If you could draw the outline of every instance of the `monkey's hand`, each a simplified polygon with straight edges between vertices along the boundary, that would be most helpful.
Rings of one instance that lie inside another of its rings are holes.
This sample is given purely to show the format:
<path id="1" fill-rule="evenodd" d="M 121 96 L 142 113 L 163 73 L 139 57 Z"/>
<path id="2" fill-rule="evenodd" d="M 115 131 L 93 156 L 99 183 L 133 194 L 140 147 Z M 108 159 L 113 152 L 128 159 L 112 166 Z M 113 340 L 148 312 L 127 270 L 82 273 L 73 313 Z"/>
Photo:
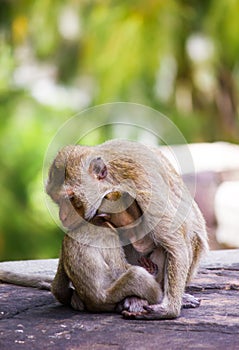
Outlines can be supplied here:
<path id="1" fill-rule="evenodd" d="M 170 319 L 175 318 L 179 316 L 174 313 L 170 313 L 162 304 L 156 304 L 154 305 L 147 305 L 143 306 L 143 310 L 137 311 L 132 312 L 132 311 L 125 309 L 124 309 L 122 313 L 123 317 L 127 319 L 149 320 Z M 182 308 L 195 308 L 200 306 L 200 300 L 189 294 L 184 293 L 182 301 Z"/>
<path id="2" fill-rule="evenodd" d="M 142 256 L 138 261 L 143 268 L 145 268 L 148 272 L 154 276 L 157 276 L 158 272 L 158 265 L 153 262 L 150 258 L 145 258 L 147 257 Z"/>
<path id="3" fill-rule="evenodd" d="M 148 305 L 148 301 L 135 296 L 130 296 L 132 297 L 127 297 L 123 300 L 117 304 L 116 308 L 116 312 L 121 313 L 122 313 L 125 311 L 129 313 L 134 313 L 145 312 L 144 307 Z"/>
<path id="4" fill-rule="evenodd" d="M 126 310 L 122 312 L 123 317 L 127 319 L 147 320 L 151 320 L 170 319 L 175 318 L 179 315 L 172 314 L 174 313 L 169 313 L 167 309 L 161 304 L 156 304 L 154 305 L 148 305 L 144 306 L 144 310 L 140 312 L 132 312 L 126 311 Z"/>

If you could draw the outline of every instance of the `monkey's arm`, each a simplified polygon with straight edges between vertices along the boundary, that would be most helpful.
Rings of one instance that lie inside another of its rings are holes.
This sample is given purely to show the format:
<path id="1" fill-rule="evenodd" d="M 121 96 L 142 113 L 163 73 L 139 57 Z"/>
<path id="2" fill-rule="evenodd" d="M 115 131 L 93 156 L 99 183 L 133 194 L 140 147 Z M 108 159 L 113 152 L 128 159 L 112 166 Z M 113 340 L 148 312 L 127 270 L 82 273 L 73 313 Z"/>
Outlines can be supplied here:
<path id="1" fill-rule="evenodd" d="M 87 281 L 88 299 L 86 302 L 87 309 L 90 311 L 112 311 L 121 312 L 126 309 L 131 312 L 138 311 L 136 312 L 143 311 L 143 307 L 149 304 L 159 303 L 162 296 L 162 292 L 160 286 L 155 280 L 153 276 L 148 273 L 145 269 L 137 266 L 132 266 L 106 289 L 103 288 L 97 289 L 95 284 L 93 284 L 89 294 L 89 280 Z M 120 302 L 124 300 L 124 303 Z"/>
<path id="2" fill-rule="evenodd" d="M 139 260 L 139 262 L 143 268 L 144 267 L 151 275 L 156 276 L 158 272 L 158 265 L 153 262 L 150 258 L 141 257 Z M 199 307 L 200 303 L 200 300 L 192 295 L 187 293 L 185 293 L 183 294 L 182 303 L 182 308 L 194 308 Z"/>

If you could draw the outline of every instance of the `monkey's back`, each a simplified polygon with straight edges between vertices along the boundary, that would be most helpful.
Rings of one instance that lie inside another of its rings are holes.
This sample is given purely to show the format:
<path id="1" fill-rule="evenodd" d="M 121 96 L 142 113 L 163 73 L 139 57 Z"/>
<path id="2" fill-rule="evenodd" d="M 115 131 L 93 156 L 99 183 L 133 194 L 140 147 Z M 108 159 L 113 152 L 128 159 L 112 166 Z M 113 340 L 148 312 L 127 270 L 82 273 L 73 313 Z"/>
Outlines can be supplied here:
<path id="1" fill-rule="evenodd" d="M 119 183 L 128 179 L 133 179 L 135 196 L 136 200 L 144 214 L 144 221 L 145 226 L 142 226 L 142 233 L 149 232 L 157 239 L 159 231 L 162 239 L 172 242 L 179 233 L 178 227 L 184 226 L 189 246 L 191 251 L 190 256 L 193 271 L 202 252 L 208 250 L 207 233 L 204 219 L 196 203 L 190 194 L 181 177 L 176 171 L 170 162 L 157 147 L 149 147 L 139 143 L 126 140 L 110 140 L 96 147 L 98 154 L 102 156 L 108 164 L 108 170 L 114 181 Z"/>

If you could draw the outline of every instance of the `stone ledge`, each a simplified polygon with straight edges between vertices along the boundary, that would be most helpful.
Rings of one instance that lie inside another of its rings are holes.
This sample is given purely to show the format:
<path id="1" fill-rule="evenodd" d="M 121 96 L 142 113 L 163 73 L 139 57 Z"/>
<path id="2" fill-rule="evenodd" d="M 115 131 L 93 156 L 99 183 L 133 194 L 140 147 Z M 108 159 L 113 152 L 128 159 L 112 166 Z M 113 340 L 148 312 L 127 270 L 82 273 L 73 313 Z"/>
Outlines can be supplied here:
<path id="1" fill-rule="evenodd" d="M 26 350 L 51 349 L 61 350 L 90 349 L 103 350 L 114 349 L 118 350 L 123 349 L 136 350 L 166 348 L 172 350 L 183 349 L 238 349 L 239 309 L 238 299 L 239 295 L 239 250 L 229 250 L 225 251 L 211 251 L 202 263 L 197 276 L 189 287 L 189 291 L 202 300 L 200 307 L 195 309 L 184 309 L 177 320 L 146 321 L 124 320 L 121 315 L 105 313 L 97 314 L 78 312 L 57 303 L 49 291 L 0 283 L 0 316 L 1 320 L 0 337 L 0 350 L 13 350 L 22 348 Z M 23 272 L 46 273 L 50 276 L 54 275 L 57 264 L 57 258 L 47 260 L 41 260 L 10 262 L 0 263 L 0 271 L 7 269 Z"/>
<path id="2" fill-rule="evenodd" d="M 0 281 L 1 279 L 1 273 L 6 272 L 10 272 L 25 275 L 33 275 L 41 276 L 42 280 L 51 278 L 53 279 L 57 269 L 58 259 L 40 259 L 38 260 L 30 260 L 14 261 L 0 262 Z M 239 249 L 231 249 L 227 250 L 209 251 L 207 255 L 202 259 L 200 266 L 203 268 L 216 268 L 233 269 L 231 268 L 239 269 Z"/>

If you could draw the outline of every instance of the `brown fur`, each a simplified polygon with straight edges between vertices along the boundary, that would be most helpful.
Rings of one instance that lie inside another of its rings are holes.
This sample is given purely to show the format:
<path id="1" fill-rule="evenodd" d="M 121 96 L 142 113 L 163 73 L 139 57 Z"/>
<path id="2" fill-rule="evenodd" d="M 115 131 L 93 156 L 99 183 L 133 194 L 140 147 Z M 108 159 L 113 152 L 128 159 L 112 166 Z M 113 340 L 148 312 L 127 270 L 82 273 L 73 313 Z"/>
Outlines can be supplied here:
<path id="1" fill-rule="evenodd" d="M 202 254 L 207 248 L 207 235 L 203 218 L 196 204 L 191 198 L 180 177 L 158 148 L 148 148 L 137 143 L 120 140 L 114 140 L 95 147 L 65 146 L 58 154 L 50 169 L 48 183 L 46 188 L 48 193 L 60 208 L 60 218 L 63 224 L 71 232 L 64 237 L 62 253 L 57 273 L 52 288 L 53 292 L 59 300 L 65 304 L 70 304 L 77 309 L 84 309 L 86 305 L 89 310 L 112 310 L 121 298 L 126 298 L 119 304 L 126 318 L 147 319 L 173 318 L 178 316 L 182 305 L 194 307 L 198 304 L 192 296 L 184 294 L 185 287 L 195 272 Z M 156 280 L 158 284 L 159 295 L 163 292 L 162 300 L 154 305 L 147 306 L 147 302 L 130 295 L 136 295 L 143 299 L 148 299 L 152 304 L 153 300 L 148 294 L 154 283 L 149 285 L 146 290 L 140 289 L 140 285 L 152 280 L 152 276 L 142 268 L 128 265 L 138 265 L 142 257 L 149 259 L 157 266 Z M 117 235 L 125 245 L 124 250 L 127 261 L 126 265 L 121 248 L 89 247 L 85 249 L 81 240 L 91 239 L 94 234 L 98 237 L 107 236 L 114 237 L 114 245 Z M 31 278 L 21 280 L 22 276 L 5 276 L 0 273 L 0 279 L 26 285 L 47 286 L 41 281 Z M 120 278 L 126 275 L 130 276 L 122 285 Z M 100 227 L 85 224 L 83 218 Z M 94 259 L 95 255 L 94 250 L 101 259 Z M 71 288 L 70 281 L 74 284 L 75 289 Z M 98 271 L 96 275 L 92 274 L 93 270 Z M 117 251 L 115 260 L 113 250 Z M 97 278 L 100 273 L 104 278 Z M 142 311 L 143 304 L 146 310 Z M 140 294 L 134 293 L 136 289 Z M 116 268 L 119 264 L 121 269 Z M 109 268 L 111 273 L 108 277 Z"/>
<path id="2" fill-rule="evenodd" d="M 118 235 L 116 230 L 111 227 L 94 226 L 89 224 L 83 223 L 80 227 L 72 231 L 65 235 L 62 246 L 62 250 L 57 273 L 52 285 L 52 291 L 56 298 L 64 304 L 70 304 L 76 309 L 86 309 L 90 311 L 114 311 L 118 303 L 128 296 L 135 296 L 147 300 L 150 305 L 158 302 L 162 296 L 160 288 L 152 275 L 150 275 L 143 267 L 129 265 L 125 258 L 123 250 L 120 244 Z M 73 291 L 70 286 L 70 281 L 76 289 Z"/>
<path id="3" fill-rule="evenodd" d="M 191 198 L 180 177 L 158 149 L 151 149 L 134 142 L 113 140 L 98 146 L 89 148 L 80 146 L 75 146 L 67 158 L 67 163 L 72 164 L 66 172 L 65 185 L 71 184 L 75 196 L 84 218 L 91 221 L 102 210 L 107 214 L 108 220 L 112 225 L 119 227 L 131 245 L 131 248 L 125 247 L 127 261 L 135 264 L 135 256 L 148 255 L 159 267 L 158 279 L 164 293 L 162 303 L 150 307 L 147 317 L 152 319 L 177 317 L 180 313 L 185 286 L 190 280 L 198 264 L 199 259 L 203 251 L 207 250 L 207 235 L 203 218 L 196 204 Z M 107 194 L 116 191 L 127 193 L 132 199 L 132 204 L 136 213 L 127 218 L 130 209 L 126 208 L 119 214 L 104 211 L 104 204 Z M 92 177 L 89 171 L 92 160 L 101 158 L 107 169 L 107 174 L 99 179 L 99 177 Z M 144 314 L 135 315 L 125 313 L 125 317 L 144 317 Z"/>
<path id="4" fill-rule="evenodd" d="M 81 172 L 82 167 L 81 156 L 78 157 L 78 164 L 76 161 L 77 153 L 75 148 L 68 146 L 57 154 L 57 156 L 50 169 L 48 183 L 46 188 L 48 193 L 60 208 L 59 216 L 62 222 L 69 230 L 63 241 L 62 250 L 57 273 L 52 284 L 52 291 L 56 298 L 64 304 L 70 304 L 76 309 L 86 309 L 92 311 L 112 311 L 116 308 L 117 304 L 127 297 L 132 296 L 137 297 L 128 310 L 142 310 L 142 305 L 150 304 L 159 302 L 162 296 L 161 288 L 153 276 L 140 266 L 133 266 L 127 263 L 124 254 L 119 238 L 118 232 L 114 229 L 110 223 L 101 218 L 100 214 L 93 219 L 98 226 L 82 221 L 83 213 L 87 212 L 87 208 L 80 204 L 85 200 L 79 197 Z M 90 161 L 88 170 L 83 176 L 92 181 L 98 181 L 103 179 L 107 173 L 101 160 L 97 158 Z M 120 192 L 115 191 L 106 193 L 106 199 L 112 203 L 122 196 Z M 130 223 L 130 214 L 121 219 L 123 225 Z M 61 171 L 66 175 L 64 179 L 60 175 Z M 130 209 L 135 213 L 136 208 Z M 88 150 L 84 147 L 83 153 Z M 138 300 L 143 299 L 143 304 Z M 101 173 L 101 165 L 104 171 Z M 103 203 L 101 198 L 99 204 Z"/>

